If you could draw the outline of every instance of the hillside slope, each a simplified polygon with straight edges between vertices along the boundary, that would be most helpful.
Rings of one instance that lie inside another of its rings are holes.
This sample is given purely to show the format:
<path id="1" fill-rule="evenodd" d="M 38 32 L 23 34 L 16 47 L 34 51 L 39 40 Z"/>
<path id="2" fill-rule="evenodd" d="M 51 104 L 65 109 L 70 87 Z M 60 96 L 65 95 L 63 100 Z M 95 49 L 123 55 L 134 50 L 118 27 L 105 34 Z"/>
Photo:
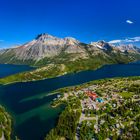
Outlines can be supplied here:
<path id="1" fill-rule="evenodd" d="M 120 46 L 116 47 L 104 41 L 94 42 L 90 44 L 86 44 L 79 41 L 73 38 L 69 37 L 63 38 L 59 38 L 46 34 L 42 34 L 37 36 L 34 40 L 21 46 L 0 51 L 0 62 L 1 64 L 5 63 L 12 64 L 25 64 L 33 66 L 37 66 L 37 69 L 32 71 L 18 74 L 14 75 L 1 79 L 0 78 L 0 83 L 23 82 L 27 81 L 40 80 L 42 79 L 54 77 L 62 75 L 69 73 L 77 72 L 85 70 L 94 70 L 106 64 L 110 64 L 127 63 L 138 60 L 140 60 L 140 49 L 135 47 L 136 46 Z"/>

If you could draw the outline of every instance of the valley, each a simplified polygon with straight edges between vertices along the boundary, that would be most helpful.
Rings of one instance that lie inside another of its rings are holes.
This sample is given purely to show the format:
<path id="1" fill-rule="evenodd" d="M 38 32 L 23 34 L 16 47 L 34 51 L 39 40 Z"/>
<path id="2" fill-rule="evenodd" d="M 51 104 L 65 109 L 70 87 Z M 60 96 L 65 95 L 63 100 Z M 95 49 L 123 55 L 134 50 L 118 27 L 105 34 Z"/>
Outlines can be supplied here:
<path id="1" fill-rule="evenodd" d="M 112 103 L 121 108 L 124 105 L 121 105 L 120 100 L 122 100 L 132 106 L 137 106 L 138 104 L 130 101 L 129 98 L 133 98 L 135 100 L 136 93 L 128 92 L 123 88 L 128 84 L 130 87 L 134 82 L 139 83 L 139 78 L 121 78 L 117 79 L 114 77 L 123 77 L 140 76 L 140 66 L 139 62 L 140 58 L 140 49 L 132 45 L 119 46 L 115 46 L 104 41 L 93 42 L 89 44 L 83 43 L 71 37 L 59 38 L 46 34 L 39 35 L 32 41 L 17 47 L 9 49 L 0 50 L 0 67 L 2 67 L 1 71 L 0 86 L 0 104 L 6 108 L 10 114 L 13 121 L 12 127 L 13 129 L 13 133 L 11 129 L 8 136 L 13 139 L 30 140 L 32 139 L 37 140 L 41 139 L 50 140 L 68 139 L 72 140 L 77 139 L 83 140 L 93 138 L 100 139 L 100 135 L 104 135 L 104 132 L 100 131 L 103 124 L 101 118 L 105 116 L 104 120 L 110 117 L 112 118 L 109 113 L 118 108 L 112 108 Z M 126 125 L 121 122 L 124 116 L 120 116 L 120 121 L 111 127 L 106 124 L 109 130 L 107 134 L 101 137 L 107 138 L 110 137 L 119 137 L 120 127 Z M 93 100 L 91 93 L 94 92 L 94 97 L 98 96 L 97 100 Z M 108 78 L 114 78 L 116 79 L 104 80 L 97 80 L 100 79 L 105 79 Z M 130 122 L 136 120 L 136 126 L 138 118 L 133 118 Z M 88 93 L 84 94 L 86 89 L 89 89 Z M 115 132 L 113 133 L 109 132 L 111 128 Z M 122 137 L 127 139 L 127 133 Z M 131 125 L 126 126 L 131 132 L 130 126 Z M 91 127 L 97 130 L 91 131 Z M 117 119 L 115 117 L 113 121 L 114 123 Z M 8 94 L 11 98 L 6 98 Z M 117 124 L 117 129 L 113 126 Z M 115 83 L 117 85 L 110 86 Z M 132 133 L 130 137 L 134 137 Z M 109 97 L 109 100 L 104 99 Z M 72 88 L 65 88 L 70 86 Z M 103 109 L 104 107 L 108 110 Z"/>
<path id="2" fill-rule="evenodd" d="M 0 140 L 140 140 L 140 0 L 62 0 L 0 0 Z"/>
<path id="3" fill-rule="evenodd" d="M 41 139 L 43 140 L 52 128 L 55 128 L 57 122 L 60 114 L 62 113 L 65 108 L 63 104 L 59 106 L 57 104 L 53 106 L 52 105 L 53 100 L 63 94 L 60 94 L 66 92 L 71 92 L 71 88 L 66 88 L 66 91 L 64 87 L 72 87 L 76 85 L 81 85 L 75 87 L 80 90 L 81 89 L 77 88 L 83 85 L 83 89 L 84 87 L 83 83 L 87 83 L 88 86 L 95 84 L 93 80 L 109 78 L 121 77 L 136 76 L 140 76 L 140 70 L 139 72 L 140 67 L 139 62 L 137 63 L 124 64 L 106 65 L 101 68 L 94 71 L 85 71 L 77 73 L 64 75 L 64 76 L 37 81 L 29 82 L 22 82 L 5 85 L 0 85 L 0 104 L 6 107 L 11 116 L 13 121 L 13 127 L 14 133 L 19 139 L 24 140 L 30 140 L 32 139 L 37 140 Z M 69 101 L 76 102 L 79 108 L 78 102 L 72 99 Z M 90 120 L 93 119 L 88 117 L 82 118 Z M 77 124 L 79 119 L 78 117 L 77 121 L 72 123 Z M 88 84 L 91 80 L 94 83 Z M 67 112 L 62 115 L 67 116 Z M 11 97 L 7 99 L 7 95 Z M 132 94 L 127 94 L 130 96 Z M 70 113 L 69 110 L 66 111 Z M 30 125 L 32 127 L 29 127 L 29 123 Z M 73 133 L 73 129 L 71 132 Z M 123 84 L 123 79 L 122 82 Z M 95 83 L 96 85 L 96 80 Z M 109 87 L 112 88 L 114 87 Z"/>
<path id="4" fill-rule="evenodd" d="M 6 84 L 18 82 L 24 82 L 40 80 L 61 76 L 66 74 L 75 73 L 88 70 L 95 70 L 102 67 L 102 66 L 110 64 L 125 64 L 136 61 L 140 60 L 140 49 L 132 45 L 119 46 L 115 46 L 104 41 L 93 42 L 89 44 L 86 44 L 79 41 L 71 37 L 61 38 L 59 38 L 45 33 L 39 35 L 32 41 L 22 45 L 15 48 L 1 50 L 0 53 L 0 63 L 25 65 L 25 64 L 28 65 L 36 67 L 36 69 L 25 72 L 20 73 L 6 77 L 0 79 L 0 84 Z"/>

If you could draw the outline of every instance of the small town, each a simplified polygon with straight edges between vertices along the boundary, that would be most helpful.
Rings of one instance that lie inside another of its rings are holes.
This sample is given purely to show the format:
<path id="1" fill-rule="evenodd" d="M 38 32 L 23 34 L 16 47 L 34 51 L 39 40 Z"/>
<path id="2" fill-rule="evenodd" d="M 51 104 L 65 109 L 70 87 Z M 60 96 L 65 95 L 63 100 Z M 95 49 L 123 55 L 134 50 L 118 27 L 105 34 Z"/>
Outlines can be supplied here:
<path id="1" fill-rule="evenodd" d="M 115 79 L 113 80 L 109 80 L 102 82 L 97 83 L 89 86 L 81 87 L 76 87 L 69 91 L 64 93 L 63 95 L 58 95 L 54 102 L 55 103 L 65 102 L 72 102 L 72 105 L 72 109 L 81 111 L 79 119 L 77 125 L 75 137 L 76 140 L 86 140 L 84 139 L 94 140 L 98 139 L 105 140 L 103 139 L 109 140 L 114 139 L 114 140 L 119 138 L 124 139 L 130 138 L 130 139 L 134 137 L 133 135 L 139 136 L 138 133 L 138 129 L 139 131 L 140 123 L 137 121 L 140 120 L 140 81 L 135 79 L 135 83 L 133 80 L 123 79 Z M 131 127 L 133 128 L 134 126 L 134 132 L 135 130 L 136 134 L 132 133 Z M 136 91 L 135 87 L 138 87 Z M 78 102 L 73 102 L 72 101 L 76 101 Z"/>

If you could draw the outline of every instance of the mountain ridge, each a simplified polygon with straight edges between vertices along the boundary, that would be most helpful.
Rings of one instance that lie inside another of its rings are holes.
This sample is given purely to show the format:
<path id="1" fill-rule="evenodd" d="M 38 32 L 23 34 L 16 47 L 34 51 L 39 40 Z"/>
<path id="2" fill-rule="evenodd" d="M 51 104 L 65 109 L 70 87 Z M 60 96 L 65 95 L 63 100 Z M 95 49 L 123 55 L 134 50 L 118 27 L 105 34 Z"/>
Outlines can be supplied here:
<path id="1" fill-rule="evenodd" d="M 108 53 L 122 53 L 122 54 L 127 52 L 132 54 L 138 54 L 140 53 L 140 49 L 135 47 L 135 50 L 133 46 L 127 48 L 126 46 L 119 46 L 115 47 L 115 46 L 104 41 L 93 42 L 89 44 L 84 43 L 79 41 L 74 38 L 70 37 L 60 38 L 50 35 L 46 33 L 42 33 L 44 34 L 39 34 L 36 38 L 29 42 L 20 46 L 15 48 L 11 48 L 3 50 L 0 50 L 0 63 L 8 63 L 15 64 L 19 62 L 25 64 L 36 65 L 38 61 L 40 61 L 47 58 L 50 59 L 57 57 L 63 54 L 68 55 L 75 54 L 75 56 L 70 58 L 69 61 L 74 61 L 80 59 L 88 59 L 92 56 L 98 55 L 100 54 L 104 56 L 109 55 Z M 30 62 L 30 63 L 28 62 L 29 60 Z"/>

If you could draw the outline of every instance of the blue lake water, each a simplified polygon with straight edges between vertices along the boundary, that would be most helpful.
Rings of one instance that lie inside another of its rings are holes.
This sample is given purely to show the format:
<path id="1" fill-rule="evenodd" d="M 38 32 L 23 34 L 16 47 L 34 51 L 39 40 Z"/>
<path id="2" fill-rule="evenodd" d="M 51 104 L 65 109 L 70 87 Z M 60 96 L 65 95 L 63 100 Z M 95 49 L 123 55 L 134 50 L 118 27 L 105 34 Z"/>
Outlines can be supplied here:
<path id="1" fill-rule="evenodd" d="M 2 86 L 0 88 L 0 103 L 6 107 L 9 112 L 10 112 L 14 119 L 14 131 L 17 136 L 22 140 L 42 140 L 46 133 L 48 133 L 50 129 L 54 127 L 57 121 L 59 115 L 63 109 L 63 106 L 62 106 L 55 108 L 51 108 L 50 103 L 57 95 L 46 96 L 50 93 L 50 92 L 59 88 L 80 84 L 93 80 L 106 78 L 119 77 L 136 76 L 140 76 L 140 63 L 133 63 L 129 64 L 109 65 L 104 66 L 101 68 L 95 71 L 86 71 L 74 74 L 70 74 L 55 78 L 43 80 L 41 81 L 22 83 L 18 83 Z"/>
<path id="2" fill-rule="evenodd" d="M 20 72 L 32 70 L 34 68 L 29 66 L 23 65 L 16 65 L 4 64 L 0 64 L 0 78 L 4 78 L 3 77 L 18 73 Z"/>

